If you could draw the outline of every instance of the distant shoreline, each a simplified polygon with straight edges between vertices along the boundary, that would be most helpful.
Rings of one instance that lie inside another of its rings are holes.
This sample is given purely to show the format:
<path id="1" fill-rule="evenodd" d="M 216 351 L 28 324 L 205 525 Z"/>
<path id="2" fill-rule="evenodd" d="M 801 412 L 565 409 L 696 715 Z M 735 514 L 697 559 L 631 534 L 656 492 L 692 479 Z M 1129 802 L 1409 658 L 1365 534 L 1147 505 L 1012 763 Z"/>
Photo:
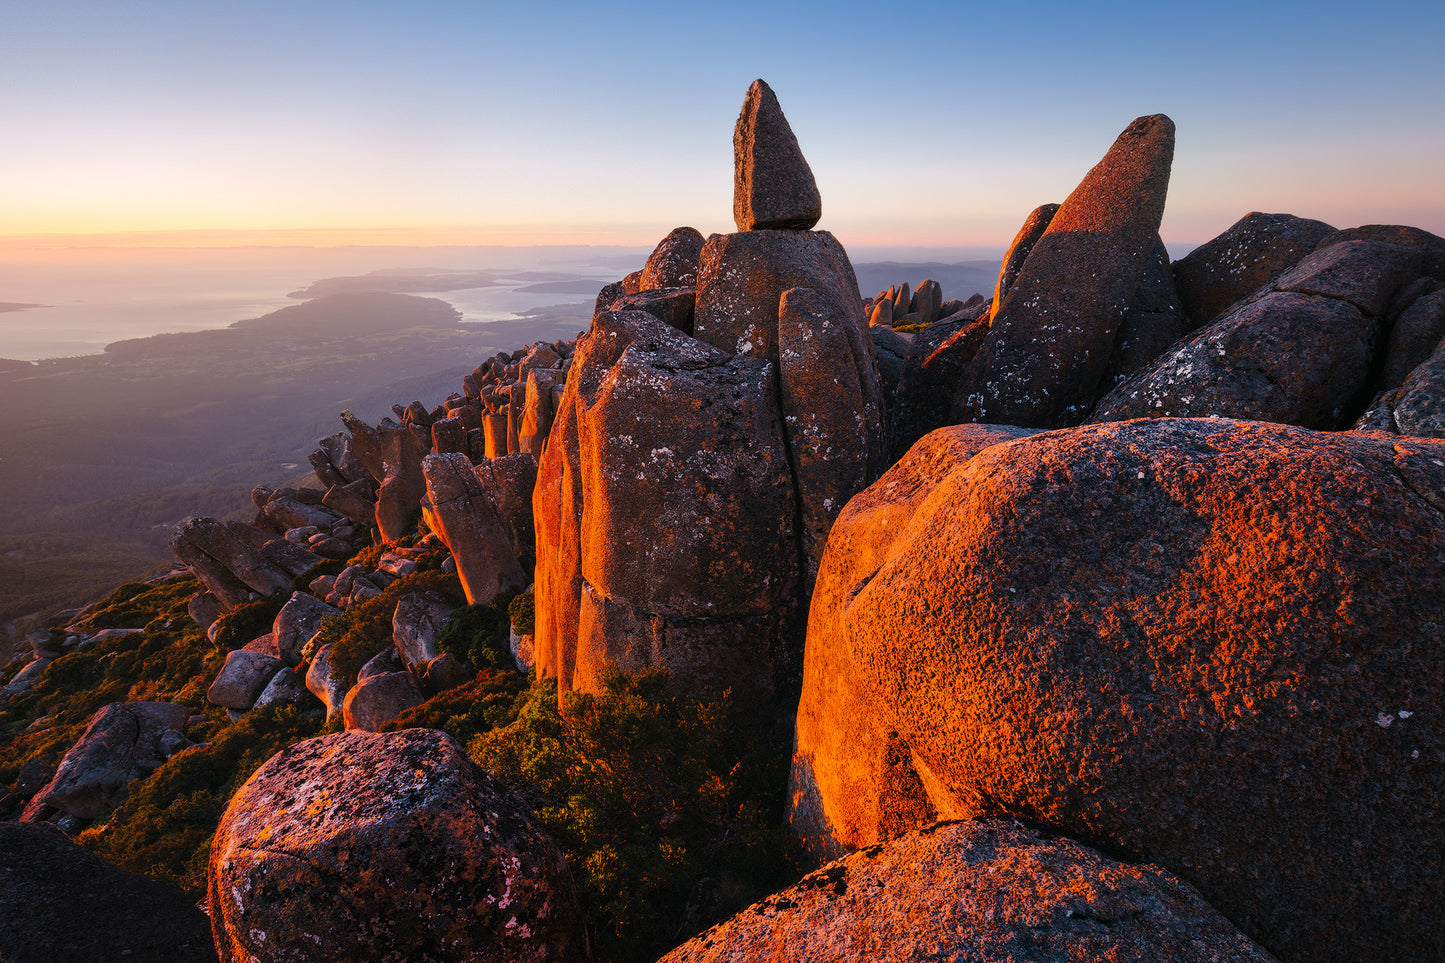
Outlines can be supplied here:
<path id="1" fill-rule="evenodd" d="M 0 313 L 25 311 L 29 309 L 50 307 L 52 305 L 42 304 L 7 302 L 0 302 Z"/>

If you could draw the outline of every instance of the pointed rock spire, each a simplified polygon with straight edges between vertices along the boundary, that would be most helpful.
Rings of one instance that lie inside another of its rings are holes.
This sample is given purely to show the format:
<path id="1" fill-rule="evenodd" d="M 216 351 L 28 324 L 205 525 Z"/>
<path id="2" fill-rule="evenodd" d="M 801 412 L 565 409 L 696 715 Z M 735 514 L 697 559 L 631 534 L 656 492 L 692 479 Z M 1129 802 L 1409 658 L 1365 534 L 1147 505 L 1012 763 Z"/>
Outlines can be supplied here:
<path id="1" fill-rule="evenodd" d="M 773 92 L 760 78 L 750 86 L 734 132 L 735 171 L 734 218 L 739 231 L 770 229 L 810 230 L 821 218 L 821 200 L 813 175 Z"/>
<path id="2" fill-rule="evenodd" d="M 954 420 L 1051 428 L 1080 423 L 1093 406 L 1110 362 L 1118 329 L 1141 284 L 1154 249 L 1165 204 L 1173 154 L 1175 126 L 1166 115 L 1150 115 L 1134 120 L 1058 209 L 1029 252 L 995 310 L 987 336 L 959 383 L 954 400 Z"/>

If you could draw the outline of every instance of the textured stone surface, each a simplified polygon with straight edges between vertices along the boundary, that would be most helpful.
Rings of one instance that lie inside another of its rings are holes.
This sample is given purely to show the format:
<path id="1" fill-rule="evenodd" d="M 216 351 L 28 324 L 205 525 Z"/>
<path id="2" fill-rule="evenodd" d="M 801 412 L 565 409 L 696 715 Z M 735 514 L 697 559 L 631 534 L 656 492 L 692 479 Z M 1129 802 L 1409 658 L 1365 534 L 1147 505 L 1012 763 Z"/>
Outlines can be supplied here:
<path id="1" fill-rule="evenodd" d="M 828 232 L 754 231 L 709 237 L 701 256 L 694 329 L 694 337 L 727 353 L 777 361 L 777 332 L 779 301 L 783 292 L 794 287 L 809 287 L 820 295 L 836 317 L 855 319 L 860 331 L 867 326 L 854 269 L 842 245 Z"/>
<path id="2" fill-rule="evenodd" d="M 416 669 L 424 666 L 438 655 L 437 641 L 451 612 L 456 607 L 444 597 L 434 592 L 418 592 L 406 595 L 398 601 L 392 620 L 394 646 L 408 668 Z"/>
<path id="3" fill-rule="evenodd" d="M 518 561 L 493 491 L 482 483 L 467 456 L 458 454 L 428 455 L 423 463 L 429 505 L 438 524 L 440 534 L 456 562 L 458 574 L 469 604 L 489 604 L 524 587 L 530 581 Z"/>
<path id="4" fill-rule="evenodd" d="M 663 958 L 663 963 L 719 963 L 723 961 L 841 963 L 965 960 L 980 963 L 1055 963 L 1059 961 L 1209 962 L 1274 960 L 1204 902 L 1194 889 L 1158 866 L 1121 863 L 1071 840 L 1047 836 L 1010 820 L 942 823 L 835 861 L 684 944 Z"/>
<path id="5" fill-rule="evenodd" d="M 1421 258 L 1417 251 L 1407 247 L 1370 240 L 1353 240 L 1336 243 L 1313 252 L 1274 281 L 1273 290 L 1318 295 L 1349 302 L 1366 315 L 1376 318 L 1383 315 L 1397 290 L 1420 274 Z"/>
<path id="6" fill-rule="evenodd" d="M 1111 388 L 1156 359 L 1185 334 L 1189 325 L 1174 284 L 1167 249 L 1157 237 L 1142 282 L 1120 324 L 1104 387 Z"/>
<path id="7" fill-rule="evenodd" d="M 1319 241 L 1318 249 L 1323 249 L 1346 241 L 1365 240 L 1384 243 L 1412 249 L 1420 255 L 1422 272 L 1438 281 L 1445 282 L 1445 238 L 1415 227 L 1399 225 L 1365 225 L 1359 227 L 1343 230 L 1327 235 Z"/>
<path id="8" fill-rule="evenodd" d="M 1383 431 L 1404 435 L 1445 439 L 1445 340 L 1433 355 L 1414 369 L 1400 386 L 1384 393 L 1356 423 L 1357 429 Z"/>
<path id="9" fill-rule="evenodd" d="M 1334 228 L 1323 222 L 1288 215 L 1250 212 L 1223 233 L 1202 245 L 1172 265 L 1175 283 L 1192 328 L 1202 326 L 1220 316 L 1238 301 L 1254 292 L 1312 252 L 1323 238 L 1334 232 Z"/>
<path id="10" fill-rule="evenodd" d="M 533 511 L 533 494 L 537 483 L 539 459 L 528 452 L 519 452 L 488 460 L 476 466 L 477 478 L 493 493 L 504 525 L 512 544 L 513 552 L 519 560 L 524 571 L 530 572 L 535 565 L 536 539 Z M 554 405 L 560 398 L 555 387 L 553 393 Z"/>
<path id="11" fill-rule="evenodd" d="M 123 871 L 74 843 L 50 826 L 0 822 L 0 958 L 10 963 L 110 963 L 122 959 L 160 963 L 213 963 L 217 960 L 205 914 L 179 889 L 154 879 Z"/>
<path id="12" fill-rule="evenodd" d="M 537 484 L 536 654 L 538 671 L 557 677 L 562 690 L 597 687 L 609 660 L 628 671 L 666 665 L 681 684 L 769 685 L 778 658 L 796 658 L 795 611 L 799 577 L 792 482 L 774 398 L 773 376 L 766 361 L 724 354 L 640 312 L 602 312 L 578 347 Z"/>
<path id="13" fill-rule="evenodd" d="M 670 232 L 657 246 L 647 260 L 639 280 L 641 290 L 651 290 L 671 288 L 688 288 L 696 286 L 698 261 L 704 241 L 703 235 L 693 227 L 679 227 Z"/>
<path id="14" fill-rule="evenodd" d="M 966 311 L 962 316 L 942 319 L 915 335 L 904 360 L 889 411 L 892 460 L 896 461 L 921 437 L 947 423 L 955 388 L 968 364 L 972 361 L 987 332 L 987 323 Z"/>
<path id="15" fill-rule="evenodd" d="M 299 664 L 301 653 L 306 644 L 327 620 L 341 614 L 340 610 L 307 593 L 295 592 L 279 612 L 273 622 L 272 631 L 280 658 L 292 667 Z"/>
<path id="16" fill-rule="evenodd" d="M 805 568 L 805 593 L 809 591 L 834 519 L 849 499 L 884 471 L 883 408 L 867 337 L 856 317 L 836 317 L 827 301 L 811 288 L 792 288 L 782 294 L 779 309 L 779 391 L 785 438 L 788 443 L 796 486 Z"/>
<path id="17" fill-rule="evenodd" d="M 822 216 L 821 199 L 813 175 L 773 92 L 763 80 L 756 80 L 749 88 L 734 133 L 734 219 L 739 232 L 769 229 L 811 229 Z"/>
<path id="18" fill-rule="evenodd" d="M 341 713 L 347 692 L 331 664 L 331 644 L 323 645 L 313 654 L 304 678 L 306 688 L 322 702 L 326 709 L 328 723 L 335 714 Z"/>
<path id="19" fill-rule="evenodd" d="M 649 313 L 673 327 L 687 334 L 694 334 L 695 302 L 695 288 L 688 287 L 644 290 L 636 294 L 624 295 L 614 300 L 606 309 L 613 310 L 640 310 Z"/>
<path id="20" fill-rule="evenodd" d="M 410 528 L 415 519 L 425 492 L 425 481 L 420 464 L 432 447 L 429 427 L 384 423 L 374 428 L 347 413 L 343 413 L 344 422 L 351 433 L 351 450 L 378 486 L 376 494 L 375 522 L 384 539 L 391 541 L 398 539 Z"/>
<path id="21" fill-rule="evenodd" d="M 318 707 L 318 702 L 306 688 L 304 678 L 297 673 L 295 669 L 288 666 L 275 674 L 257 698 L 253 708 L 260 708 L 271 705 L 311 707 Z"/>
<path id="22" fill-rule="evenodd" d="M 1174 124 L 1162 114 L 1135 119 L 1059 208 L 1031 250 L 995 313 L 979 351 L 966 369 L 955 395 L 954 420 L 1050 427 L 1080 422 L 1096 401 L 1123 317 L 1139 288 L 1155 244 L 1164 207 L 1174 148 Z"/>
<path id="23" fill-rule="evenodd" d="M 1349 405 L 1365 383 L 1376 324 L 1347 301 L 1296 293 L 1271 293 L 1239 307 L 1184 340 L 1102 399 L 1089 420 L 1095 423 L 1145 417 L 1230 417 L 1285 423 L 1320 429 L 1337 428 Z"/>
<path id="24" fill-rule="evenodd" d="M 412 729 L 385 735 L 351 732 L 307 740 L 272 757 L 232 798 L 211 847 L 207 895 L 215 943 L 222 961 L 345 960 L 411 960 L 580 961 L 588 958 L 581 916 L 566 864 L 555 844 L 532 824 L 520 799 L 473 764 L 449 735 L 433 730 Z"/>
<path id="25" fill-rule="evenodd" d="M 384 673 L 360 679 L 347 694 L 343 703 L 343 716 L 345 729 L 376 732 L 385 724 L 394 720 L 403 712 L 425 701 L 419 685 L 410 671 Z"/>
<path id="26" fill-rule="evenodd" d="M 43 804 L 82 819 L 94 819 L 123 800 L 130 782 L 151 773 L 188 740 L 182 734 L 191 711 L 185 706 L 162 702 L 110 703 L 95 713 L 83 734 L 64 756 L 49 784 L 32 798 L 25 815 L 34 815 Z"/>
<path id="27" fill-rule="evenodd" d="M 215 705 L 238 710 L 250 709 L 273 676 L 287 665 L 282 660 L 266 652 L 249 650 L 244 648 L 228 653 L 222 668 L 207 690 L 207 700 Z"/>
<path id="28" fill-rule="evenodd" d="M 179 524 L 169 536 L 169 546 L 178 559 L 187 565 L 227 609 L 242 604 L 260 595 L 266 595 L 288 587 L 293 577 L 278 564 L 263 554 L 264 536 L 248 526 L 224 522 L 208 517 L 191 517 Z"/>
<path id="29" fill-rule="evenodd" d="M 990 321 L 1016 280 L 1028 256 L 1059 210 L 1060 204 L 1050 203 L 1040 206 L 1031 212 L 1011 243 L 1003 259 L 989 314 Z"/>
<path id="30" fill-rule="evenodd" d="M 1433 845 L 1444 810 L 1445 727 L 1436 716 L 1445 672 L 1445 446 L 1438 442 L 1315 433 L 1279 425 L 1209 420 L 1156 420 L 1094 426 L 1025 438 L 948 458 L 929 439 L 849 506 L 836 522 L 813 599 L 792 789 L 794 826 L 818 847 L 862 846 L 932 818 L 1001 812 L 1027 816 L 1072 836 L 1118 847 L 1182 876 L 1249 935 L 1284 959 L 1438 959 L 1445 951 L 1435 895 L 1445 887 L 1445 855 Z"/>
<path id="31" fill-rule="evenodd" d="M 1445 337 L 1445 290 L 1436 290 L 1415 299 L 1401 310 L 1392 327 L 1385 355 L 1381 384 L 1387 389 L 1401 385 L 1411 372 L 1428 358 Z"/>

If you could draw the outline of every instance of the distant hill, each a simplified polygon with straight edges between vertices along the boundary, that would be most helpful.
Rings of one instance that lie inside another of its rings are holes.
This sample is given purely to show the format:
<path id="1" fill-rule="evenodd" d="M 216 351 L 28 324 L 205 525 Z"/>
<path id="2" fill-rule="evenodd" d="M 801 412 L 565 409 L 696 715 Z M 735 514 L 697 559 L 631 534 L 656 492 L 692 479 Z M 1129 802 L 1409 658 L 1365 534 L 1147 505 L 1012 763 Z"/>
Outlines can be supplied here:
<path id="1" fill-rule="evenodd" d="M 319 437 L 342 429 L 337 413 L 346 408 L 373 422 L 388 414 L 392 403 L 417 398 L 434 404 L 459 387 L 461 377 L 494 352 L 534 341 L 574 337 L 587 321 L 568 310 L 492 324 L 463 324 L 445 301 L 388 293 L 334 295 L 225 328 L 117 342 L 101 355 L 8 365 L 0 382 L 0 492 L 0 623 L 87 601 L 97 591 L 169 561 L 166 530 L 184 515 L 246 512 L 249 489 L 258 484 L 280 485 L 309 470 L 306 457 Z"/>

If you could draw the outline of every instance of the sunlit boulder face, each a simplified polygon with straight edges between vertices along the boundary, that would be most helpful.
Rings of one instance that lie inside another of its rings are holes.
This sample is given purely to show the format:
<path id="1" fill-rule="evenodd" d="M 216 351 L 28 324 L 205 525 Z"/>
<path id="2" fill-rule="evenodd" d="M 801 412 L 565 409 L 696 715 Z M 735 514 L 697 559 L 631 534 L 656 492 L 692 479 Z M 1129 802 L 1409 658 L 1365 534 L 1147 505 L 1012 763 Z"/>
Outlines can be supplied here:
<path id="1" fill-rule="evenodd" d="M 212 843 L 208 875 L 208 904 L 215 944 L 222 961 L 345 960 L 444 960 L 581 961 L 588 958 L 581 914 L 565 860 L 553 841 L 535 826 L 520 799 L 471 762 L 449 735 L 433 730 L 412 729 L 385 735 L 349 732 L 304 741 L 275 755 L 233 796 Z"/>
<path id="2" fill-rule="evenodd" d="M 1445 888 L 1445 855 L 1434 845 L 1445 810 L 1445 729 L 1434 710 L 1445 692 L 1445 443 L 1323 433 L 1261 423 L 1163 419 L 1091 426 L 1009 439 L 1009 429 L 962 427 L 936 431 L 847 507 L 834 526 L 811 608 L 791 791 L 793 827 L 823 856 L 870 844 L 935 818 L 1004 813 L 1028 817 L 1075 838 L 1106 844 L 1182 876 L 1247 933 L 1283 959 L 1439 959 L 1445 952 L 1435 896 Z"/>
<path id="3" fill-rule="evenodd" d="M 1061 960 L 1107 960 L 1119 963 L 1219 963 L 1268 963 L 1274 959 L 1244 936 L 1185 883 L 1157 866 L 1124 864 L 1070 840 L 1050 837 L 1008 819 L 938 824 L 839 859 L 689 941 L 664 957 L 662 963 L 720 963 L 745 959 L 751 963 L 870 963 L 881 959 L 896 963 L 954 960 L 1050 963 Z"/>

